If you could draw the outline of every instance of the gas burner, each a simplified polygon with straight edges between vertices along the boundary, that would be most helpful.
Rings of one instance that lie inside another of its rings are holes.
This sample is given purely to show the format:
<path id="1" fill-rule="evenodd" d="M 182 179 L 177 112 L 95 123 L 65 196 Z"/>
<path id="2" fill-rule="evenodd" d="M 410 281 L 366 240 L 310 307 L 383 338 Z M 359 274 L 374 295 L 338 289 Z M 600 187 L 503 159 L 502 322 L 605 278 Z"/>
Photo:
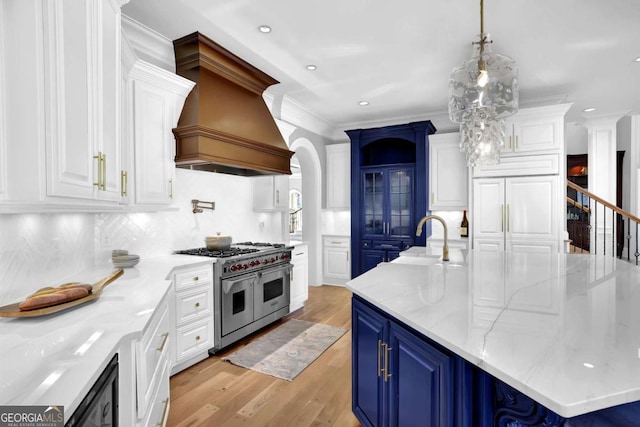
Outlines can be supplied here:
<path id="1" fill-rule="evenodd" d="M 243 242 L 241 243 L 236 243 L 233 245 L 244 246 L 265 247 L 281 248 L 285 246 L 285 245 L 280 243 L 276 243 L 272 244 L 273 243 L 257 242 Z"/>
<path id="2" fill-rule="evenodd" d="M 250 254 L 251 253 L 258 252 L 258 249 L 243 248 L 239 248 L 231 247 L 230 249 L 223 251 L 214 250 L 210 250 L 206 248 L 198 248 L 176 251 L 175 254 L 181 254 L 201 256 L 205 256 L 219 258 L 225 258 L 240 255 Z"/>

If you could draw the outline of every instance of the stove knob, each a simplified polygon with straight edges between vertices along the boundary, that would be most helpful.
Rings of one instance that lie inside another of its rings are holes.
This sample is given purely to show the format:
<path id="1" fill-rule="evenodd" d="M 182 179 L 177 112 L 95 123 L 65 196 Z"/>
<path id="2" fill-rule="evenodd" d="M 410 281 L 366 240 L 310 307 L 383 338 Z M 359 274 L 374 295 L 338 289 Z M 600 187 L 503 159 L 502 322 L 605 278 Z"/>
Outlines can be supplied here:
<path id="1" fill-rule="evenodd" d="M 236 265 L 232 265 L 230 268 L 231 271 L 236 271 L 237 267 L 236 269 Z"/>
<path id="2" fill-rule="evenodd" d="M 270 262 L 273 263 L 277 260 L 275 258 L 271 258 Z"/>
<path id="3" fill-rule="evenodd" d="M 266 259 L 262 261 L 262 264 L 265 265 L 269 263 L 269 261 L 270 260 Z"/>
<path id="4" fill-rule="evenodd" d="M 245 264 L 241 267 L 246 270 L 248 267 L 248 266 L 249 265 Z"/>

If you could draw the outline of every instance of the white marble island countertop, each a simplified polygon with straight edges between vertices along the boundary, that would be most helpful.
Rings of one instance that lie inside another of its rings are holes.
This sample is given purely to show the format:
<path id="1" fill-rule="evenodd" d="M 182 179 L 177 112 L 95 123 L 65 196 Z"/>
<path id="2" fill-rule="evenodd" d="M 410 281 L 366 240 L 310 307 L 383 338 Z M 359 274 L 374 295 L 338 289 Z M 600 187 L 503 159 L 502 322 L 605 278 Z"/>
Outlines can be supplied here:
<path id="1" fill-rule="evenodd" d="M 497 253 L 451 250 L 451 261 L 442 263 L 440 250 L 415 248 L 391 263 L 384 263 L 347 283 L 350 290 L 468 361 L 562 416 L 568 418 L 640 399 L 640 267 L 609 257 L 572 254 L 539 254 Z"/>
<path id="2" fill-rule="evenodd" d="M 0 318 L 0 405 L 63 405 L 66 419 L 70 417 L 121 344 L 141 334 L 154 311 L 170 287 L 170 275 L 174 268 L 188 265 L 211 264 L 213 260 L 183 255 L 172 255 L 156 258 L 143 259 L 133 268 L 124 269 L 124 274 L 105 287 L 98 299 L 57 313 L 39 317 L 25 318 Z M 102 266 L 97 266 L 90 271 L 78 272 L 71 280 L 93 284 L 115 270 L 111 264 Z"/>

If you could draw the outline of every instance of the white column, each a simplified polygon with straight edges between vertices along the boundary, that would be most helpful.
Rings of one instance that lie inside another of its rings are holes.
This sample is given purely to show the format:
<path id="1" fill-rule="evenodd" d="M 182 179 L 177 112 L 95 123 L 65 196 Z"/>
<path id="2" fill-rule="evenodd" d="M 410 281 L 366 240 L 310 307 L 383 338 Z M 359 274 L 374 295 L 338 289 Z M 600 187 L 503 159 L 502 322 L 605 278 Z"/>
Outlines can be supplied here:
<path id="1" fill-rule="evenodd" d="M 640 115 L 635 115 L 630 117 L 630 138 L 629 151 L 624 155 L 629 157 L 629 201 L 628 208 L 630 213 L 637 217 L 640 217 Z M 630 257 L 633 261 L 635 257 L 635 252 L 639 251 L 640 245 L 636 231 L 636 227 L 634 222 L 630 222 L 630 228 L 629 233 L 632 239 L 629 239 Z"/>
<path id="2" fill-rule="evenodd" d="M 611 204 L 615 205 L 616 199 L 616 125 L 622 114 L 591 120 L 586 126 L 588 130 L 588 190 Z M 599 203 L 596 211 L 593 200 L 591 204 L 592 213 L 591 217 L 590 252 L 602 255 L 603 253 L 612 256 L 615 250 L 612 244 L 615 233 L 615 226 L 611 209 L 606 209 Z"/>

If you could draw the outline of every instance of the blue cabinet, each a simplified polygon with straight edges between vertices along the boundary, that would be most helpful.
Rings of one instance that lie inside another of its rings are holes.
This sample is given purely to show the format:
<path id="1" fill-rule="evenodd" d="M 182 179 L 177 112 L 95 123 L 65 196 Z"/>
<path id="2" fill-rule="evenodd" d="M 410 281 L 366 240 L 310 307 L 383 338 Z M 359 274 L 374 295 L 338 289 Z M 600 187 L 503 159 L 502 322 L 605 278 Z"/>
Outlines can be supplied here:
<path id="1" fill-rule="evenodd" d="M 399 252 L 415 244 L 425 246 L 427 237 L 430 233 L 430 223 L 426 227 L 426 233 L 419 237 L 415 236 L 416 224 L 427 212 L 427 196 L 428 135 L 435 133 L 435 128 L 430 121 L 425 121 L 377 128 L 352 130 L 346 131 L 351 140 L 351 206 L 352 278 L 374 267 L 380 262 L 387 261 L 397 257 Z"/>
<path id="2" fill-rule="evenodd" d="M 352 298 L 352 410 L 364 427 L 492 427 L 496 426 L 507 427 L 547 426 L 563 427 L 624 426 L 640 426 L 640 401 L 617 406 L 566 419 L 419 333 L 356 295 Z"/>
<path id="3" fill-rule="evenodd" d="M 352 311 L 353 345 L 353 412 L 364 426 L 388 427 L 435 426 L 452 426 L 454 422 L 454 377 L 453 373 L 454 363 L 452 356 L 431 345 L 402 325 L 389 319 L 366 303 L 354 296 Z"/>

